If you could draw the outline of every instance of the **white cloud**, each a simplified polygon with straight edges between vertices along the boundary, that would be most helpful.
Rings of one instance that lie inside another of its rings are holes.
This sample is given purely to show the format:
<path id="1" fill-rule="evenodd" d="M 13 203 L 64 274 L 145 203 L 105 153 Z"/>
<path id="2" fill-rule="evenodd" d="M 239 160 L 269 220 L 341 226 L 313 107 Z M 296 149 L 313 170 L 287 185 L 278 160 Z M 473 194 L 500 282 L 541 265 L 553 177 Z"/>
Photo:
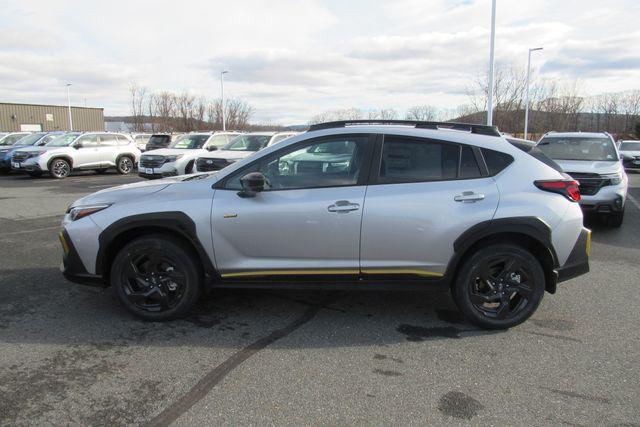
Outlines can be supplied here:
<path id="1" fill-rule="evenodd" d="M 99 2 L 75 1 L 9 0 L 0 19 L 3 42 L 0 46 L 0 101 L 62 103 L 65 98 L 64 82 L 71 81 L 74 101 L 81 106 L 85 97 L 89 106 L 103 106 L 107 114 L 127 114 L 129 106 L 128 87 L 132 80 L 153 90 L 187 91 L 214 98 L 219 95 L 219 72 L 222 68 L 230 70 L 225 88 L 229 95 L 246 98 L 256 109 L 255 119 L 290 123 L 303 122 L 320 111 L 353 106 L 363 108 L 390 107 L 402 111 L 413 105 L 427 103 L 449 108 L 467 102 L 465 88 L 471 84 L 471 78 L 486 69 L 490 1 L 412 0 L 379 1 L 303 0 L 238 0 L 234 2 L 166 1 L 121 1 Z M 542 45 L 546 50 L 536 55 L 534 64 L 544 76 L 556 79 L 581 79 L 584 88 L 592 93 L 637 87 L 640 80 L 639 31 L 633 31 L 640 7 L 636 0 L 580 1 L 527 0 L 498 2 L 497 60 L 525 65 L 527 47 Z"/>

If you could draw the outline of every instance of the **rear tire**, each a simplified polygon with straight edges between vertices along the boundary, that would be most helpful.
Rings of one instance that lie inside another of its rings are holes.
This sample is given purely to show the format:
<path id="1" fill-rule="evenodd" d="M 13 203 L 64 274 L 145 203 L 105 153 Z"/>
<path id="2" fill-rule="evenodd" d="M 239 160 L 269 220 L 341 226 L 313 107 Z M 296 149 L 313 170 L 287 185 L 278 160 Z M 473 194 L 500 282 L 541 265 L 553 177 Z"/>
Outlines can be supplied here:
<path id="1" fill-rule="evenodd" d="M 117 170 L 119 174 L 121 174 L 125 175 L 131 173 L 134 169 L 134 162 L 132 158 L 128 156 L 123 156 L 118 159 L 117 164 Z"/>
<path id="2" fill-rule="evenodd" d="M 517 325 L 525 321 L 534 313 L 541 301 L 545 290 L 545 278 L 543 269 L 535 257 L 528 251 L 518 246 L 510 244 L 496 244 L 482 247 L 465 260 L 452 287 L 452 293 L 457 306 L 471 323 L 485 329 L 506 329 Z"/>
<path id="3" fill-rule="evenodd" d="M 56 179 L 63 179 L 67 177 L 71 174 L 71 167 L 68 161 L 64 159 L 59 158 L 52 160 L 49 167 L 49 171 L 52 177 Z"/>
<path id="4" fill-rule="evenodd" d="M 181 318 L 187 315 L 200 296 L 202 271 L 194 261 L 197 257 L 190 248 L 177 239 L 159 235 L 150 235 L 135 239 L 120 250 L 112 263 L 110 280 L 116 294 L 126 309 L 135 315 L 146 320 L 159 321 Z"/>

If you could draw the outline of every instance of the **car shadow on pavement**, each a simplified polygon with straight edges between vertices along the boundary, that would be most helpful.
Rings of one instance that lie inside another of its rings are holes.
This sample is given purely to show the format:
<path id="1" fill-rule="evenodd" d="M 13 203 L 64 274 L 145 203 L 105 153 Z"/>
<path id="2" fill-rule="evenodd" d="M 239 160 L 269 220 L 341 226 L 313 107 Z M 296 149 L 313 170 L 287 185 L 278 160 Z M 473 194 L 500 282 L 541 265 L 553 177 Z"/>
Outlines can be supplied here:
<path id="1" fill-rule="evenodd" d="M 457 339 L 496 332 L 479 330 L 465 321 L 447 293 L 439 292 L 320 291 L 215 290 L 203 296 L 190 315 L 183 319 L 165 322 L 148 322 L 136 318 L 125 311 L 111 289 L 91 288 L 73 284 L 65 280 L 55 268 L 0 271 L 0 287 L 3 291 L 3 298 L 0 302 L 0 343 L 98 344 L 108 346 L 137 345 L 170 346 L 191 345 L 221 347 L 240 347 L 298 321 L 301 316 L 306 316 L 299 332 L 305 339 L 279 339 L 272 346 L 291 347 L 321 347 L 390 344 L 395 342 Z"/>

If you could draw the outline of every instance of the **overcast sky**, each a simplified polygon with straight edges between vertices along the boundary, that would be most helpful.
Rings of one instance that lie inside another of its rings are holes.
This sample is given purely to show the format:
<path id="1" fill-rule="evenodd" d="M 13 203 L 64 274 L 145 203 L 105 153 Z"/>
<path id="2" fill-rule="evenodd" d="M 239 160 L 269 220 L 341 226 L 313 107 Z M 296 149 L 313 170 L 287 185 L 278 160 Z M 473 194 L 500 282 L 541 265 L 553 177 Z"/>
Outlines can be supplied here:
<path id="1" fill-rule="evenodd" d="M 364 109 L 394 108 L 401 112 L 414 105 L 429 104 L 448 109 L 468 102 L 465 92 L 473 77 L 487 68 L 491 0 L 400 0 L 388 1 L 344 0 L 120 1 L 3 0 L 0 18 L 0 101 L 66 104 L 65 82 L 72 82 L 72 104 L 105 107 L 105 115 L 129 114 L 129 85 L 133 81 L 152 90 L 187 91 L 212 98 L 220 96 L 219 71 L 229 69 L 225 86 L 226 95 L 246 99 L 255 109 L 254 122 L 272 121 L 284 124 L 305 123 L 313 114 L 330 109 L 353 107 Z M 544 52 L 535 55 L 534 64 L 542 77 L 579 80 L 585 94 L 640 89 L 640 0 L 498 0 L 496 52 L 497 61 L 525 66 L 527 47 L 544 46 Z"/>

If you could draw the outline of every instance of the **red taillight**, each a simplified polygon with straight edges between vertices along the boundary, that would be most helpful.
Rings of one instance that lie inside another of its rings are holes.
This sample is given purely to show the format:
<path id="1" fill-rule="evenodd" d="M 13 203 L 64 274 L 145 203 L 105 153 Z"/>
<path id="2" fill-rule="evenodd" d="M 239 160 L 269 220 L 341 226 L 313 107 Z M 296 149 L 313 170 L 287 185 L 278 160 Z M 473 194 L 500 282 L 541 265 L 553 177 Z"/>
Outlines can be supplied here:
<path id="1" fill-rule="evenodd" d="M 581 198 L 579 189 L 579 185 L 578 181 L 570 179 L 566 179 L 564 180 L 543 180 L 535 181 L 534 183 L 539 189 L 564 195 L 566 197 L 570 200 L 574 202 L 578 202 Z"/>

